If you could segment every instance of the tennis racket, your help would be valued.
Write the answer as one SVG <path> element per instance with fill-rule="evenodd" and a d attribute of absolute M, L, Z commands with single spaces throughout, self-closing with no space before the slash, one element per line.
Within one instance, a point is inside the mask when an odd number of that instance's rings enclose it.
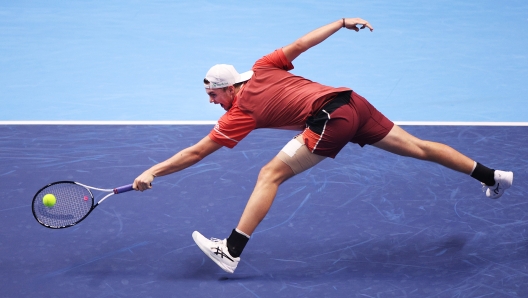
<path fill-rule="evenodd" d="M 47 185 L 38 191 L 33 198 L 32 207 L 32 211 L 35 218 L 40 224 L 48 228 L 57 229 L 65 228 L 73 226 L 85 219 L 96 207 L 109 197 L 113 195 L 133 190 L 132 184 L 127 185 L 112 189 L 102 189 L 89 186 L 77 182 L 69 181 L 59 181 Z M 52 194 L 56 200 L 54 206 L 48 206 L 44 204 L 43 199 L 47 194 Z M 95 190 L 107 193 L 109 193 L 96 203 L 91 190 Z"/>

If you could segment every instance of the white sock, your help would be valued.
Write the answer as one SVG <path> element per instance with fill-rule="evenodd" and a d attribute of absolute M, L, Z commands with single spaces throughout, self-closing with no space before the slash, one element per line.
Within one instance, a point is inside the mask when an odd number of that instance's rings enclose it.
<path fill-rule="evenodd" d="M 472 175 L 477 165 L 477 163 L 478 162 L 474 161 L 474 165 L 472 170 L 470 174 L 471 175 Z"/>
<path fill-rule="evenodd" d="M 246 236 L 249 240 L 250 236 L 236 228 L 235 231 L 240 234 Z"/>

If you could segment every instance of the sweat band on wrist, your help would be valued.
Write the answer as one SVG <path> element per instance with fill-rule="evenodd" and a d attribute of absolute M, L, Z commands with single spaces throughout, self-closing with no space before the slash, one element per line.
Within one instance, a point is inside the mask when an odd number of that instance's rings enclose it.
<path fill-rule="evenodd" d="M 343 22 L 342 26 L 343 28 L 347 27 L 345 25 L 345 18 L 342 18 L 342 24 Z"/>

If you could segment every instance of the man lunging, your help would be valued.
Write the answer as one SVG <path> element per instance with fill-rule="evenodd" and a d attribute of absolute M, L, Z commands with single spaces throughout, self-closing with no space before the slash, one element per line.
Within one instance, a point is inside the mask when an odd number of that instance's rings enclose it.
<path fill-rule="evenodd" d="M 254 63 L 251 71 L 239 74 L 232 65 L 219 64 L 212 67 L 205 76 L 204 86 L 211 103 L 220 104 L 226 111 L 212 131 L 198 143 L 179 152 L 167 160 L 151 167 L 135 179 L 133 187 L 142 191 L 150 188 L 155 177 L 174 173 L 189 167 L 224 146 L 232 148 L 253 130 L 260 128 L 297 128 L 302 132 L 286 144 L 282 150 L 267 164 L 261 169 L 255 186 L 237 226 L 225 240 L 208 239 L 195 231 L 192 236 L 202 251 L 227 272 L 233 273 L 237 266 L 242 252 L 250 237 L 270 209 L 280 184 L 297 174 L 314 166 L 327 157 L 334 158 L 344 146 L 350 142 L 363 146 L 371 145 L 396 154 L 434 162 L 456 171 L 467 174 L 481 182 L 487 197 L 497 199 L 512 185 L 513 173 L 488 168 L 444 144 L 424 140 L 414 137 L 385 117 L 364 98 L 349 88 L 343 87 L 336 88 L 323 85 L 289 73 L 293 68 L 292 62 L 302 53 L 320 43 L 339 30 L 344 28 L 358 32 L 363 28 L 374 29 L 367 21 L 359 18 L 344 18 L 314 30 L 294 42 L 263 57 Z"/>

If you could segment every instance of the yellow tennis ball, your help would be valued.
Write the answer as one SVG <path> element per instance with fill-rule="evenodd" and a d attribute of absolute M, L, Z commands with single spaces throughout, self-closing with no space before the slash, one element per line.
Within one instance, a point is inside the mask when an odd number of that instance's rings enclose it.
<path fill-rule="evenodd" d="M 52 194 L 46 194 L 43 198 L 43 204 L 47 207 L 53 207 L 56 203 L 56 197 Z"/>

